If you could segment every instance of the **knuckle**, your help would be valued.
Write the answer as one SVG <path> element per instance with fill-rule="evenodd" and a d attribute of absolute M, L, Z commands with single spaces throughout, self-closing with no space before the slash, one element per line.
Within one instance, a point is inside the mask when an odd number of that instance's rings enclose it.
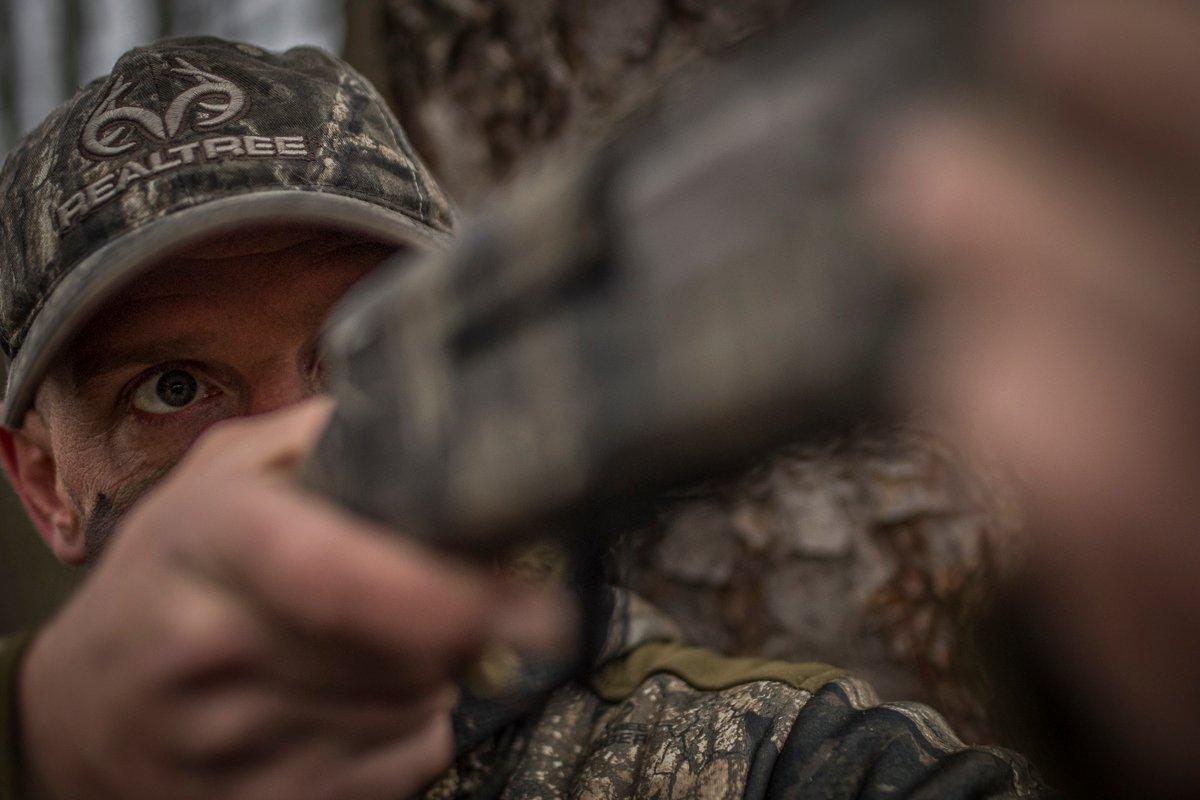
<path fill-rule="evenodd" d="M 175 615 L 170 647 L 163 648 L 165 680 L 171 685 L 186 684 L 217 675 L 248 669 L 256 663 L 262 649 L 260 632 L 241 615 L 229 607 L 230 600 L 202 599 L 181 603 Z"/>
<path fill-rule="evenodd" d="M 185 719 L 181 720 L 175 735 L 175 750 L 178 756 L 193 766 L 213 768 L 225 763 L 241 760 L 246 755 L 253 752 L 261 743 L 272 738 L 272 733 L 282 725 L 283 713 L 278 703 L 267 695 L 232 694 L 218 699 L 211 699 L 196 704 Z"/>

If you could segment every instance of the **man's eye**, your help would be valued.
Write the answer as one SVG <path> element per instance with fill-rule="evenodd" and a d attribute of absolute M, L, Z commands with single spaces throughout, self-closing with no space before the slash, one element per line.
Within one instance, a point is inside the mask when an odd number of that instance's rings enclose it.
<path fill-rule="evenodd" d="M 170 369 L 151 376 L 136 387 L 132 397 L 132 404 L 137 410 L 151 414 L 168 414 L 180 411 L 204 396 L 205 385 L 190 372 L 182 369 Z"/>

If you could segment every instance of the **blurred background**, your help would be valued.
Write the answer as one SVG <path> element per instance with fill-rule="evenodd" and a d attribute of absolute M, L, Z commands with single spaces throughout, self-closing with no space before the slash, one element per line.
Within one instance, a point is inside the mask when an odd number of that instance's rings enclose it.
<path fill-rule="evenodd" d="M 323 0 L 2 0 L 0 6 L 0 144 L 5 150 L 80 86 L 108 72 L 119 55 L 135 46 L 168 36 L 207 34 L 254 41 L 270 49 L 284 49 L 301 43 L 315 44 L 336 52 L 342 49 L 344 33 L 344 11 L 340 3 Z"/>
<path fill-rule="evenodd" d="M 6 149 L 78 86 L 106 72 L 124 49 L 162 36 L 211 33 L 278 49 L 309 42 L 346 55 L 391 101 L 411 138 L 451 196 L 468 216 L 493 191 L 556 150 L 576 148 L 633 116 L 668 78 L 683 73 L 695 77 L 749 36 L 805 11 L 805 0 L 362 0 L 0 0 L 0 146 Z M 944 712 L 968 739 L 993 740 L 965 631 L 980 614 L 997 579 L 1016 559 L 1017 511 L 999 480 L 965 469 L 957 455 L 927 432 L 885 429 L 816 447 L 785 452 L 736 481 L 665 504 L 660 526 L 630 539 L 622 554 L 626 580 L 676 616 L 696 640 L 727 652 L 836 663 L 864 674 L 886 697 L 925 700 Z M 79 577 L 52 562 L 7 490 L 0 502 L 0 632 L 30 626 L 52 611 Z"/>

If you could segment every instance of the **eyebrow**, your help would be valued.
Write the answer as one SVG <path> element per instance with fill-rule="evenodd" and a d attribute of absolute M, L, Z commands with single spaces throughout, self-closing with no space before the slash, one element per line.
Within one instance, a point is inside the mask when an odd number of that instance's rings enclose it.
<path fill-rule="evenodd" d="M 124 346 L 102 346 L 85 351 L 71 364 L 70 375 L 74 389 L 80 389 L 101 376 L 132 365 L 149 366 L 159 363 L 179 359 L 182 353 L 202 347 L 215 339 L 211 336 L 198 336 L 194 334 L 186 334 L 164 340 L 140 343 Z"/>

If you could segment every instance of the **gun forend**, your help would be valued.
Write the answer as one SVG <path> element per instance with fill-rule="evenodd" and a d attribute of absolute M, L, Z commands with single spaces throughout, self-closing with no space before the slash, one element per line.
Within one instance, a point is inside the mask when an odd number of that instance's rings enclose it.
<path fill-rule="evenodd" d="M 862 225 L 858 188 L 861 147 L 889 111 L 923 91 L 940 91 L 969 75 L 969 2 L 862 2 L 823 27 L 811 22 L 664 101 L 655 116 L 579 162 L 520 185 L 441 253 L 390 266 L 343 305 L 327 341 L 338 411 L 305 471 L 305 481 L 361 513 L 443 546 L 482 552 L 563 525 L 608 504 L 630 501 L 752 461 L 772 446 L 890 414 L 888 369 L 898 332 L 906 319 L 907 289 Z"/>

